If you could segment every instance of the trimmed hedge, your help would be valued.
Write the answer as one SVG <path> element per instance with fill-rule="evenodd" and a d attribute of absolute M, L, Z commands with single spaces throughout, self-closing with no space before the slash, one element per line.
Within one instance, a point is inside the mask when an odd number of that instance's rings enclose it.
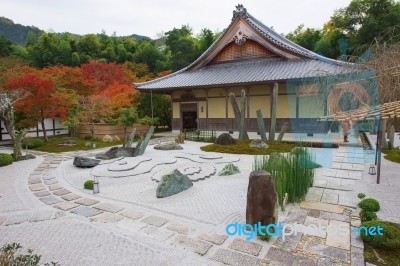
<path fill-rule="evenodd" d="M 370 212 L 376 212 L 380 210 L 380 205 L 378 201 L 372 198 L 369 198 L 362 200 L 358 205 L 362 210 Z"/>
<path fill-rule="evenodd" d="M 361 229 L 360 232 L 361 238 L 373 247 L 384 249 L 400 249 L 400 228 L 393 225 L 387 222 L 375 220 L 373 221 L 364 222 L 361 226 L 365 226 L 367 228 L 373 227 L 377 227 L 377 230 L 375 230 L 375 235 L 368 234 L 365 229 Z M 378 234 L 379 226 L 381 229 L 382 235 Z"/>
<path fill-rule="evenodd" d="M 377 217 L 376 212 L 371 211 L 361 210 L 360 212 L 360 216 L 361 222 L 365 222 L 375 220 L 377 220 Z"/>
<path fill-rule="evenodd" d="M 13 162 L 13 157 L 9 154 L 0 153 L 0 167 L 12 164 Z"/>
<path fill-rule="evenodd" d="M 22 147 L 25 148 L 31 149 L 39 147 L 44 145 L 44 141 L 42 139 L 38 139 L 34 138 L 35 139 L 25 139 L 22 143 Z"/>

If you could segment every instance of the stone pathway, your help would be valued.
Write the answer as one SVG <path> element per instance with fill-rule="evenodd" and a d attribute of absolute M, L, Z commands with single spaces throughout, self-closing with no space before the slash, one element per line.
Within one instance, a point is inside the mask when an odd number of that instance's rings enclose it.
<path fill-rule="evenodd" d="M 61 261 L 64 265 L 91 264 L 107 265 L 114 264 L 120 255 L 123 264 L 128 264 L 138 258 L 141 265 L 151 265 L 158 264 L 169 265 L 182 264 L 205 265 L 220 264 L 241 265 L 363 265 L 362 241 L 350 233 L 352 221 L 356 221 L 355 217 L 351 216 L 351 209 L 339 206 L 341 201 L 350 203 L 346 193 L 355 193 L 348 190 L 340 190 L 330 185 L 343 186 L 342 180 L 356 180 L 354 175 L 360 171 L 357 163 L 340 162 L 330 171 L 326 170 L 321 176 L 326 177 L 325 187 L 314 187 L 307 196 L 307 200 L 298 206 L 288 206 L 286 212 L 280 214 L 280 220 L 284 223 L 298 223 L 306 226 L 322 224 L 325 228 L 308 232 L 300 230 L 298 234 L 287 238 L 283 241 L 281 237 L 273 237 L 268 243 L 255 238 L 246 242 L 243 237 L 229 237 L 224 233 L 225 223 L 216 226 L 139 206 L 83 194 L 63 181 L 58 175 L 57 169 L 64 160 L 72 158 L 73 153 L 66 155 L 45 155 L 44 160 L 35 167 L 27 177 L 26 185 L 45 211 L 32 211 L 26 214 L 0 212 L 0 244 L 12 241 L 19 241 L 30 244 L 43 236 L 43 243 L 51 243 L 51 236 L 59 237 L 68 244 L 69 250 L 76 252 L 73 258 L 61 252 L 55 258 L 44 248 L 34 249 L 43 253 L 45 258 Z M 336 158 L 356 158 L 357 149 L 344 150 L 339 148 Z M 344 236 L 337 236 L 332 229 L 340 225 L 346 228 Z M 79 257 L 82 251 L 71 247 L 73 245 L 85 247 L 86 256 Z M 320 198 L 313 201 L 310 195 L 320 193 Z M 339 179 L 339 183 L 328 182 L 329 178 Z M 58 233 L 57 228 L 62 228 L 62 236 Z M 29 235 L 28 239 L 22 238 L 25 234 Z M 201 255 L 196 258 L 189 254 Z M 167 253 L 176 254 L 176 258 Z"/>

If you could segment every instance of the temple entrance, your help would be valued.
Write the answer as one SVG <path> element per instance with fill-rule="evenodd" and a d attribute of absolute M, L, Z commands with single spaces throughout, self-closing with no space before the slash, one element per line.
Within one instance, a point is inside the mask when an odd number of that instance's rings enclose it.
<path fill-rule="evenodd" d="M 184 103 L 186 104 L 181 104 L 182 116 L 182 128 L 183 130 L 188 129 L 197 129 L 197 103 Z"/>

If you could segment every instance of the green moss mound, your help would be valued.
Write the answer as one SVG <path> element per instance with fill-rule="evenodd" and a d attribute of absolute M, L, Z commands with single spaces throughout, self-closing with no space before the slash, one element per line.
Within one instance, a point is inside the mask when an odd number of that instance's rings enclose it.
<path fill-rule="evenodd" d="M 248 147 L 252 140 L 238 140 L 236 144 L 230 145 L 226 145 L 212 144 L 200 147 L 202 151 L 211 152 L 227 153 L 234 154 L 262 155 L 268 155 L 274 152 L 281 153 L 286 153 L 291 151 L 295 146 L 295 144 L 275 141 L 267 141 L 268 148 L 264 149 Z"/>
<path fill-rule="evenodd" d="M 13 162 L 13 157 L 9 154 L 0 153 L 0 167 L 1 167 L 12 164 Z"/>
<path fill-rule="evenodd" d="M 392 250 L 400 248 L 400 228 L 393 225 L 387 222 L 375 220 L 376 221 L 370 221 L 362 223 L 362 227 L 369 229 L 371 227 L 375 227 L 378 229 L 374 232 L 377 234 L 372 235 L 362 228 L 360 230 L 360 234 L 363 240 L 373 247 L 377 248 L 390 249 Z M 378 234 L 379 228 L 383 228 L 381 229 L 382 235 Z"/>
<path fill-rule="evenodd" d="M 93 180 L 87 180 L 84 184 L 84 189 L 91 190 L 93 190 Z"/>
<path fill-rule="evenodd" d="M 370 212 L 376 212 L 380 210 L 380 206 L 379 202 L 375 199 L 371 198 L 367 198 L 367 199 L 362 200 L 358 205 L 362 210 Z"/>

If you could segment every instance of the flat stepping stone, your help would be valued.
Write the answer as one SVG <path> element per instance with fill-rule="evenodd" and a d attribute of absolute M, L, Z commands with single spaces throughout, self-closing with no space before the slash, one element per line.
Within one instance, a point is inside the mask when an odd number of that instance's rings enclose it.
<path fill-rule="evenodd" d="M 349 223 L 334 220 L 330 220 L 329 225 L 328 223 L 327 230 L 326 245 L 329 246 L 347 250 L 350 250 L 350 227 Z M 340 234 L 337 234 L 339 230 Z"/>
<path fill-rule="evenodd" d="M 268 252 L 265 258 L 265 259 L 269 259 L 273 261 L 273 262 L 277 262 L 277 265 L 306 265 L 308 266 L 317 265 L 316 260 L 299 254 L 295 254 L 291 252 L 274 247 L 271 247 Z M 270 264 L 274 265 L 273 263 Z"/>
<path fill-rule="evenodd" d="M 102 213 L 104 212 L 97 209 L 90 207 L 85 206 L 81 206 L 81 207 L 76 208 L 69 212 L 76 214 L 86 217 L 91 217 Z"/>
<path fill-rule="evenodd" d="M 162 226 L 163 225 L 168 222 L 168 219 L 162 217 L 151 215 L 153 216 L 149 216 L 141 220 L 141 222 L 158 227 Z"/>
<path fill-rule="evenodd" d="M 78 195 L 73 193 L 69 193 L 71 194 L 67 194 L 61 197 L 63 199 L 67 201 L 73 201 L 73 200 L 81 198 L 82 197 Z"/>
<path fill-rule="evenodd" d="M 29 189 L 32 191 L 39 191 L 46 190 L 46 188 L 43 184 L 39 183 L 41 184 L 34 184 L 29 186 Z"/>
<path fill-rule="evenodd" d="M 52 192 L 54 195 L 61 196 L 71 193 L 69 190 L 65 189 L 59 189 L 61 190 L 57 190 Z"/>
<path fill-rule="evenodd" d="M 123 207 L 118 206 L 108 203 L 98 203 L 97 205 L 93 206 L 94 208 L 107 212 L 115 213 L 120 211 L 124 209 Z"/>
<path fill-rule="evenodd" d="M 300 207 L 304 209 L 312 209 L 329 212 L 334 213 L 342 214 L 344 212 L 344 208 L 336 205 L 334 205 L 323 203 L 313 202 L 303 201 L 300 203 Z"/>
<path fill-rule="evenodd" d="M 81 198 L 77 200 L 74 202 L 82 205 L 89 206 L 99 203 L 99 201 L 97 200 L 92 199 L 88 198 Z"/>
<path fill-rule="evenodd" d="M 115 223 L 123 219 L 124 219 L 124 217 L 120 215 L 116 214 L 108 213 L 102 213 L 93 218 L 90 218 L 91 221 L 95 221 L 107 223 Z"/>
<path fill-rule="evenodd" d="M 211 259 L 221 263 L 224 264 L 236 266 L 244 266 L 263 265 L 262 260 L 257 258 L 253 256 L 247 255 L 241 253 L 228 250 L 219 248 L 215 253 L 211 258 Z M 266 262 L 265 265 L 267 265 Z"/>
<path fill-rule="evenodd" d="M 28 182 L 29 185 L 38 184 L 40 184 L 42 182 L 40 178 L 36 178 L 34 179 L 30 179 Z"/>
<path fill-rule="evenodd" d="M 31 215 L 29 214 L 17 214 L 19 215 L 14 215 L 8 216 L 6 220 L 6 221 L 2 224 L 6 226 L 9 225 L 20 224 L 28 221 L 29 220 Z"/>
<path fill-rule="evenodd" d="M 118 214 L 125 216 L 127 218 L 134 220 L 136 220 L 144 216 L 144 213 L 128 209 L 122 211 Z"/>
<path fill-rule="evenodd" d="M 33 194 L 37 197 L 42 197 L 51 195 L 52 194 L 48 191 L 40 191 Z"/>
<path fill-rule="evenodd" d="M 109 165 L 108 170 L 109 171 L 127 171 L 135 169 L 137 166 L 144 162 L 153 160 L 151 159 L 153 158 L 140 156 L 138 157 L 127 157 L 123 159 Z"/>
<path fill-rule="evenodd" d="M 204 233 L 199 236 L 199 239 L 209 242 L 214 243 L 212 244 L 222 245 L 228 237 L 227 235 L 221 235 L 214 233 Z"/>
<path fill-rule="evenodd" d="M 61 202 L 63 201 L 53 196 L 46 196 L 48 197 L 43 197 L 38 199 L 40 200 L 46 204 L 49 205 L 53 205 Z"/>
<path fill-rule="evenodd" d="M 59 184 L 53 184 L 55 185 L 51 185 L 48 187 L 50 191 L 52 191 L 61 189 L 65 188 L 61 185 Z"/>
<path fill-rule="evenodd" d="M 59 182 L 55 179 L 52 179 L 48 180 L 44 180 L 44 183 L 47 185 L 51 185 L 56 184 Z"/>
<path fill-rule="evenodd" d="M 73 202 L 64 202 L 59 204 L 58 204 L 53 207 L 55 207 L 64 211 L 66 211 L 70 210 L 79 206 L 82 206 Z"/>
<path fill-rule="evenodd" d="M 6 219 L 6 217 L 1 217 L 0 215 L 0 225 L 4 224 L 3 223 Z"/>
<path fill-rule="evenodd" d="M 348 215 L 332 213 L 328 212 L 320 211 L 319 214 L 319 218 L 325 219 L 334 220 L 345 222 L 349 222 L 350 221 L 350 217 Z"/>
<path fill-rule="evenodd" d="M 328 257 L 333 259 L 335 260 L 339 260 L 345 263 L 349 263 L 349 259 L 347 255 L 347 251 L 345 250 L 316 243 L 307 241 L 304 245 L 304 251 L 306 251 L 310 253 L 319 255 L 324 257 Z"/>
<path fill-rule="evenodd" d="M 182 246 L 188 249 L 201 255 L 205 255 L 207 252 L 212 246 L 212 244 L 203 241 L 197 240 L 181 235 L 180 235 L 173 239 L 172 244 L 173 244 Z"/>
<path fill-rule="evenodd" d="M 42 212 L 37 212 L 33 213 L 30 219 L 28 220 L 31 222 L 37 222 L 41 221 L 50 220 L 52 218 L 53 214 L 53 212 L 49 211 L 40 211 Z"/>
<path fill-rule="evenodd" d="M 185 225 L 181 224 L 169 224 L 167 227 L 167 229 L 178 233 L 181 234 L 188 235 L 189 231 L 189 227 Z"/>
<path fill-rule="evenodd" d="M 170 238 L 174 233 L 170 231 L 166 230 L 162 230 L 156 227 L 147 225 L 141 229 L 140 228 L 140 232 L 150 237 L 159 241 L 164 241 Z M 135 222 L 137 221 L 133 221 L 131 222 Z"/>
<path fill-rule="evenodd" d="M 240 251 L 244 253 L 247 253 L 254 256 L 258 256 L 259 252 L 260 253 L 262 246 L 261 244 L 255 243 L 253 242 L 240 239 L 234 239 L 234 240 L 229 246 L 229 248 L 235 250 Z"/>

